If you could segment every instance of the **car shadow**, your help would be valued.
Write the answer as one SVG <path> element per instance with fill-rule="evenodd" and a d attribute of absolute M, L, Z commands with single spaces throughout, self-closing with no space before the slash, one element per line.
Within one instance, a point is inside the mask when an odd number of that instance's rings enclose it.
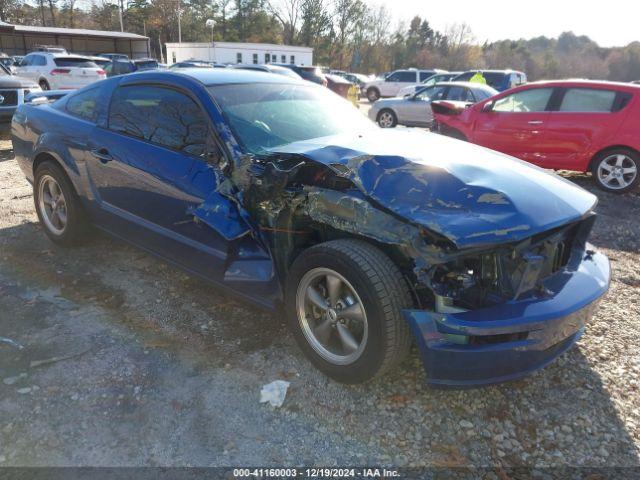
<path fill-rule="evenodd" d="M 8 150 L 7 149 L 3 149 L 1 150 L 0 151 L 0 162 L 8 161 L 14 159 L 14 153 L 12 149 Z"/>
<path fill-rule="evenodd" d="M 42 367 L 49 385 L 65 385 L 61 392 L 50 387 L 51 401 L 38 404 L 38 422 L 49 425 L 47 432 L 34 432 L 29 421 L 30 397 L 22 403 L 11 400 L 12 388 L 0 393 L 0 400 L 10 407 L 14 424 L 11 438 L 34 436 L 34 443 L 21 444 L 23 458 L 60 458 L 61 447 L 51 447 L 61 428 L 80 439 L 72 457 L 85 465 L 92 444 L 85 439 L 100 438 L 104 445 L 119 444 L 109 437 L 125 417 L 131 432 L 140 432 L 163 415 L 175 415 L 181 426 L 182 461 L 199 464 L 194 455 L 209 438 L 188 436 L 210 428 L 242 445 L 249 437 L 262 439 L 250 447 L 282 459 L 286 453 L 308 464 L 397 464 L 447 467 L 636 466 L 640 463 L 635 445 L 615 402 L 620 401 L 620 387 L 606 379 L 606 372 L 617 367 L 620 359 L 597 353 L 598 332 L 608 321 L 606 308 L 602 306 L 579 344 L 543 370 L 521 380 L 473 390 L 444 390 L 427 387 L 417 351 L 395 371 L 374 383 L 349 387 L 330 381 L 308 363 L 288 333 L 281 314 L 267 314 L 236 301 L 150 255 L 98 233 L 87 245 L 71 250 L 51 245 L 36 222 L 1 228 L 0 307 L 7 320 L 0 335 L 24 342 L 27 348 L 17 352 L 0 345 L 0 375 L 14 378 L 34 359 L 74 356 L 60 369 Z M 69 393 L 104 380 L 94 372 L 101 358 L 110 379 L 123 361 L 129 375 L 143 369 L 145 390 L 155 392 L 143 407 L 146 416 L 132 415 L 138 407 L 127 403 L 96 407 L 105 424 L 87 433 L 78 427 L 93 407 L 59 411 L 61 402 L 68 402 Z M 308 443 L 328 441 L 331 446 L 307 456 L 297 435 L 274 435 L 275 423 L 256 416 L 256 386 L 274 378 L 288 379 L 292 384 L 277 420 L 285 431 L 298 431 L 303 424 Z M 234 402 L 215 402 L 215 424 L 207 410 L 189 410 L 177 401 L 186 378 L 190 384 L 189 397 L 213 396 L 210 378 L 218 378 L 217 390 L 235 392 Z M 145 461 L 132 442 L 127 442 L 127 463 L 143 465 Z M 224 418 L 241 414 L 247 423 L 226 426 Z M 160 451 L 167 439 L 158 434 L 152 438 Z M 234 463 L 244 465 L 249 457 L 239 453 Z M 103 458 L 118 454 L 117 447 L 108 447 Z M 110 383 L 107 392 L 120 391 L 118 385 Z M 30 385 L 37 383 L 36 372 L 30 372 Z M 73 368 L 74 378 L 69 378 L 67 368 Z"/>

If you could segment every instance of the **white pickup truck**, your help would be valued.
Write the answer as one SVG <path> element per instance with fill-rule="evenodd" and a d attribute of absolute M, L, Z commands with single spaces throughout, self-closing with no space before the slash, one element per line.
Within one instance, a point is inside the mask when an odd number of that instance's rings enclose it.
<path fill-rule="evenodd" d="M 419 84 L 430 77 L 437 73 L 442 73 L 446 71 L 436 69 L 422 70 L 410 68 L 410 69 L 397 70 L 389 74 L 383 79 L 377 79 L 366 84 L 363 89 L 369 101 L 374 102 L 383 97 L 393 97 L 397 95 L 401 89 L 408 86 Z"/>

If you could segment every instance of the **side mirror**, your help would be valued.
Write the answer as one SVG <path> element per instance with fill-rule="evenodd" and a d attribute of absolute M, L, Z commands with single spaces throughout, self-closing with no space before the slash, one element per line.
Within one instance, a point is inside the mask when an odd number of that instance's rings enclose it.
<path fill-rule="evenodd" d="M 484 113 L 488 113 L 492 111 L 493 110 L 494 102 L 486 102 L 482 107 L 481 111 Z"/>

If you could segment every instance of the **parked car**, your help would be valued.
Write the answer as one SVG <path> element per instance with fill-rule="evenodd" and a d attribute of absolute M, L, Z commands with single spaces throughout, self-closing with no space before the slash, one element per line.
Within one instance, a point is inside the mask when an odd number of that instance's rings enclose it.
<path fill-rule="evenodd" d="M 512 70 L 472 70 L 460 74 L 452 79 L 452 81 L 469 81 L 476 75 L 481 74 L 488 85 L 500 92 L 527 83 L 527 78 L 525 73 Z"/>
<path fill-rule="evenodd" d="M 413 69 L 397 70 L 389 74 L 383 79 L 378 79 L 368 82 L 364 87 L 365 94 L 370 102 L 374 102 L 383 97 L 393 97 L 397 96 L 401 89 L 414 84 L 418 84 L 436 74 L 445 72 L 442 70 L 435 69 L 427 70 L 419 70 Z"/>
<path fill-rule="evenodd" d="M 227 65 L 218 64 L 213 62 L 209 62 L 197 60 L 185 60 L 187 61 L 178 62 L 173 64 L 169 67 L 170 69 L 193 68 L 227 68 Z"/>
<path fill-rule="evenodd" d="M 434 118 L 430 103 L 435 100 L 450 100 L 474 103 L 488 98 L 498 93 L 495 89 L 483 84 L 464 82 L 445 82 L 423 88 L 413 95 L 379 100 L 372 105 L 368 113 L 370 119 L 378 123 L 379 127 L 390 128 L 400 125 L 423 127 L 430 127 Z"/>
<path fill-rule="evenodd" d="M 297 74 L 303 79 L 320 85 L 327 86 L 328 84 L 327 80 L 325 76 L 320 67 L 314 66 L 302 66 L 291 64 L 273 64 L 283 67 L 288 68 L 293 71 Z"/>
<path fill-rule="evenodd" d="M 444 82 L 448 82 L 462 73 L 463 72 L 447 72 L 433 75 L 419 84 L 413 85 L 408 86 L 403 88 L 398 92 L 397 97 L 403 97 L 409 95 L 415 94 L 417 91 L 429 86 Z"/>
<path fill-rule="evenodd" d="M 106 73 L 108 77 L 110 77 L 127 74 L 135 72 L 137 68 L 134 62 L 130 60 L 120 60 L 116 59 L 111 61 L 105 66 L 103 68 Z"/>
<path fill-rule="evenodd" d="M 627 83 L 582 81 L 557 81 L 533 83 L 505 92 L 456 114 L 436 113 L 439 132 L 512 155 L 545 168 L 591 172 L 597 185 L 604 190 L 620 194 L 633 189 L 640 180 L 640 139 L 638 135 L 640 112 L 640 87 Z"/>
<path fill-rule="evenodd" d="M 25 98 L 31 92 L 40 91 L 40 87 L 33 80 L 13 75 L 1 62 L 0 65 L 0 130 L 7 131 L 9 123 L 17 107 L 23 103 Z"/>
<path fill-rule="evenodd" d="M 246 70 L 260 71 L 270 73 L 287 76 L 293 78 L 301 79 L 301 77 L 291 69 L 271 64 L 239 64 L 232 67 L 235 68 Z"/>
<path fill-rule="evenodd" d="M 106 58 L 113 61 L 113 60 L 128 61 L 129 59 L 128 55 L 120 53 L 97 53 L 93 55 L 101 57 Z"/>
<path fill-rule="evenodd" d="M 152 70 L 156 70 L 160 68 L 157 60 L 150 58 L 143 58 L 139 59 L 134 59 L 133 62 L 136 68 L 136 71 Z"/>
<path fill-rule="evenodd" d="M 44 52 L 27 54 L 17 68 L 18 75 L 31 79 L 38 83 L 42 90 L 57 89 L 77 89 L 99 80 L 106 78 L 106 72 L 88 57 Z"/>
<path fill-rule="evenodd" d="M 327 86 L 330 90 L 348 100 L 352 103 L 357 106 L 359 95 L 359 91 L 358 87 L 339 75 L 326 74 L 325 78 L 327 82 Z"/>
<path fill-rule="evenodd" d="M 99 67 L 106 71 L 107 67 L 111 65 L 112 61 L 112 60 L 109 59 L 104 57 L 96 56 L 88 56 L 87 58 L 89 59 Z"/>
<path fill-rule="evenodd" d="M 34 188 L 35 207 L 44 232 L 57 244 L 72 245 L 83 241 L 89 223 L 154 253 L 244 299 L 273 310 L 281 306 L 300 348 L 320 370 L 340 382 L 363 382 L 387 372 L 407 355 L 413 335 L 422 352 L 429 383 L 462 386 L 509 380 L 543 367 L 574 344 L 609 285 L 609 261 L 586 242 L 594 221 L 595 196 L 555 175 L 500 154 L 417 129 L 382 130 L 325 88 L 283 76 L 232 69 L 193 69 L 180 72 L 147 72 L 111 78 L 73 93 L 50 105 L 20 105 L 12 120 L 12 137 L 16 161 Z"/>
<path fill-rule="evenodd" d="M 363 74 L 346 72 L 346 73 L 340 75 L 349 81 L 361 87 L 365 86 L 369 82 L 373 80 L 371 77 Z"/>
<path fill-rule="evenodd" d="M 34 45 L 30 52 L 42 52 L 62 54 L 69 54 L 66 48 L 62 46 L 56 45 Z"/>

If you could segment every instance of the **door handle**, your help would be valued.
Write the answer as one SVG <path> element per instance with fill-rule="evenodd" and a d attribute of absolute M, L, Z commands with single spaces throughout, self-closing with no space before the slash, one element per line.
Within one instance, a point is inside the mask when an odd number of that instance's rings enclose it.
<path fill-rule="evenodd" d="M 538 120 L 536 121 L 529 121 L 528 124 L 531 125 L 540 125 L 544 123 L 543 121 Z"/>
<path fill-rule="evenodd" d="M 101 163 L 105 164 L 110 161 L 114 158 L 109 154 L 108 150 L 104 148 L 99 148 L 101 149 L 93 149 L 92 148 L 91 153 L 95 158 L 99 159 Z"/>

